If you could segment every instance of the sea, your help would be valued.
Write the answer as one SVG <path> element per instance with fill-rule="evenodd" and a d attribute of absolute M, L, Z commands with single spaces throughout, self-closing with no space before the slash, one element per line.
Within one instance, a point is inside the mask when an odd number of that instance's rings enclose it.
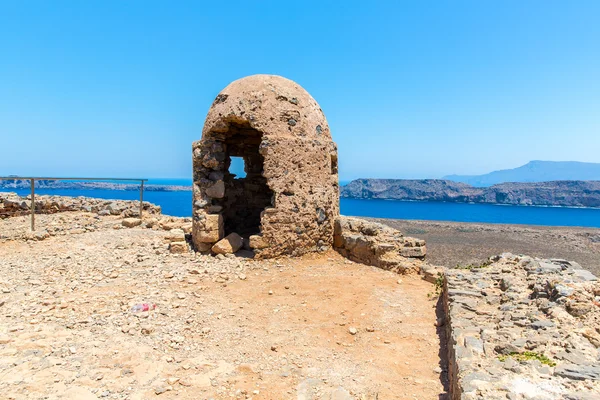
<path fill-rule="evenodd" d="M 600 228 L 600 209 L 590 208 L 548 207 L 436 202 L 407 201 L 368 199 L 356 199 L 340 198 L 340 210 L 342 215 L 396 219 L 445 221 L 556 226 L 572 226 Z M 163 214 L 184 217 L 192 216 L 192 191 L 156 192 L 144 192 L 144 200 L 161 206 Z M 139 191 L 133 191 L 85 189 L 86 190 L 54 189 L 36 189 L 36 193 L 41 195 L 80 196 L 108 199 L 139 200 Z M 192 182 L 188 179 L 150 179 L 147 184 L 189 186 Z M 25 196 L 30 193 L 29 189 L 22 190 L 9 190 Z"/>

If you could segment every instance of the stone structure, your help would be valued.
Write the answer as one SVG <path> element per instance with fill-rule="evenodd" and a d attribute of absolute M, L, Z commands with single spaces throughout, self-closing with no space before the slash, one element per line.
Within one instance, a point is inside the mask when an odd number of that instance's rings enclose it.
<path fill-rule="evenodd" d="M 81 197 L 35 195 L 35 209 L 37 214 L 50 214 L 69 211 L 80 211 L 96 213 L 100 215 L 120 215 L 124 217 L 139 217 L 139 201 L 115 200 L 109 200 Z M 23 197 L 11 192 L 0 193 L 0 218 L 5 218 L 22 215 L 29 215 L 31 206 L 30 196 Z M 161 215 L 161 207 L 147 202 L 143 202 L 143 212 L 149 215 Z"/>
<path fill-rule="evenodd" d="M 545 260 L 507 254 L 490 258 L 490 264 L 445 270 L 443 301 L 446 317 L 445 325 L 448 342 L 449 377 L 452 400 L 481 399 L 561 399 L 584 400 L 600 398 L 600 281 L 576 263 L 557 259 Z"/>
<path fill-rule="evenodd" d="M 425 263 L 419 262 L 425 258 L 426 252 L 425 241 L 405 236 L 399 231 L 382 224 L 362 219 L 340 216 L 335 223 L 334 246 L 337 251 L 345 257 L 354 261 L 399 273 L 418 272 L 425 267 Z"/>
<path fill-rule="evenodd" d="M 311 251 L 322 251 L 332 246 L 334 221 L 339 214 L 339 194 L 337 166 L 337 148 L 332 139 L 325 116 L 316 101 L 299 85 L 282 77 L 267 75 L 254 75 L 233 82 L 217 96 L 207 115 L 201 139 L 193 144 L 193 241 L 197 251 L 208 251 L 225 236 L 235 233 L 243 237 L 246 246 L 253 250 L 258 258 L 267 258 L 285 254 L 298 255 Z M 240 157 L 244 161 L 246 176 L 238 178 L 229 171 L 232 157 Z"/>

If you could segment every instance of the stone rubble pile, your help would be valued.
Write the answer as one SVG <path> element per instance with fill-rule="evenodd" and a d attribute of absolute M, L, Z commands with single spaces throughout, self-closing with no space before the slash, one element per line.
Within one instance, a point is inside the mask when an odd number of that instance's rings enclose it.
<path fill-rule="evenodd" d="M 399 231 L 382 224 L 362 219 L 342 216 L 336 219 L 334 230 L 334 248 L 345 257 L 354 261 L 374 266 L 399 273 L 416 272 L 425 264 L 422 260 L 426 257 L 426 246 L 424 240 L 406 237 Z"/>
<path fill-rule="evenodd" d="M 0 240 L 29 240 L 40 241 L 53 236 L 74 235 L 95 231 L 106 228 L 119 229 L 140 227 L 154 230 L 170 232 L 165 240 L 170 244 L 171 252 L 176 253 L 188 252 L 192 248 L 188 245 L 186 235 L 191 235 L 192 227 L 192 219 L 162 215 L 160 207 L 150 203 L 144 202 L 144 214 L 143 219 L 139 219 L 139 202 L 133 201 L 109 200 L 81 197 L 76 198 L 59 196 L 36 196 L 36 230 L 32 233 L 27 219 L 29 214 L 30 200 L 12 193 L 0 193 L 0 217 L 14 217 L 21 216 L 9 224 L 13 227 L 0 232 Z M 50 214 L 61 213 L 55 218 L 50 218 Z"/>
<path fill-rule="evenodd" d="M 452 399 L 574 399 L 584 400 L 600 398 L 600 283 L 596 277 L 576 263 L 557 259 L 546 260 L 508 253 L 490 258 L 490 265 L 450 269 L 445 272 L 443 300 L 446 313 L 446 329 L 448 341 L 449 365 Z"/>
<path fill-rule="evenodd" d="M 36 213 L 54 213 L 70 211 L 81 211 L 85 212 L 96 213 L 101 216 L 112 215 L 119 215 L 125 217 L 139 217 L 139 201 L 114 200 L 110 200 L 82 197 L 35 195 L 35 205 Z M 22 197 L 12 192 L 0 192 L 0 218 L 5 218 L 9 217 L 29 214 L 31 207 L 31 196 Z M 153 215 L 161 215 L 161 207 L 144 201 L 143 206 L 143 212 Z"/>

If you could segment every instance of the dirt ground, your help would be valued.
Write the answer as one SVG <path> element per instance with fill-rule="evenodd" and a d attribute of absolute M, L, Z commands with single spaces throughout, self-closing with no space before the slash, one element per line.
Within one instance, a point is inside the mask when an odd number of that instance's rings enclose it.
<path fill-rule="evenodd" d="M 508 252 L 546 258 L 558 258 L 575 261 L 596 275 L 600 275 L 600 229 L 588 228 L 556 227 L 496 224 L 465 223 L 430 221 L 376 219 L 377 221 L 398 229 L 407 235 L 425 239 L 427 243 L 427 260 L 433 264 L 454 267 L 458 264 L 462 265 L 475 264 L 479 265 L 490 256 Z"/>
<path fill-rule="evenodd" d="M 345 260 L 336 253 L 260 262 L 240 258 L 169 254 L 163 232 L 144 228 L 120 229 L 120 219 L 81 213 L 39 216 L 38 225 L 65 226 L 64 234 L 38 241 L 6 240 L 28 222 L 23 216 L 0 221 L 0 287 L 0 397 L 11 399 L 269 399 L 444 399 L 445 365 L 439 354 L 444 354 L 436 328 L 436 304 L 427 297 L 434 287 L 417 276 L 402 276 Z M 132 314 L 130 307 L 143 302 L 156 303 L 156 310 Z"/>

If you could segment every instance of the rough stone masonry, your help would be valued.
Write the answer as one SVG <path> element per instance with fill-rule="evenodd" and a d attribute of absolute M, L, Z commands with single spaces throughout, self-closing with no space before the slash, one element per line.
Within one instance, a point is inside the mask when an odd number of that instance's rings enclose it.
<path fill-rule="evenodd" d="M 333 246 L 334 222 L 339 214 L 339 200 L 337 148 L 332 139 L 325 116 L 316 101 L 298 84 L 282 77 L 269 75 L 254 75 L 233 82 L 216 97 L 206 117 L 201 140 L 193 143 L 193 241 L 197 250 L 218 252 L 243 245 L 254 251 L 256 258 L 267 258 L 286 254 L 297 255 L 312 251 L 323 251 Z M 246 177 L 238 177 L 230 171 L 233 156 L 243 159 Z M 215 245 L 224 238 L 227 243 Z"/>
<path fill-rule="evenodd" d="M 453 400 L 531 399 L 540 400 L 587 400 L 600 399 L 600 280 L 575 262 L 558 259 L 546 260 L 506 253 L 491 258 L 489 264 L 445 271 L 443 304 L 445 309 L 448 346 L 450 392 Z"/>

